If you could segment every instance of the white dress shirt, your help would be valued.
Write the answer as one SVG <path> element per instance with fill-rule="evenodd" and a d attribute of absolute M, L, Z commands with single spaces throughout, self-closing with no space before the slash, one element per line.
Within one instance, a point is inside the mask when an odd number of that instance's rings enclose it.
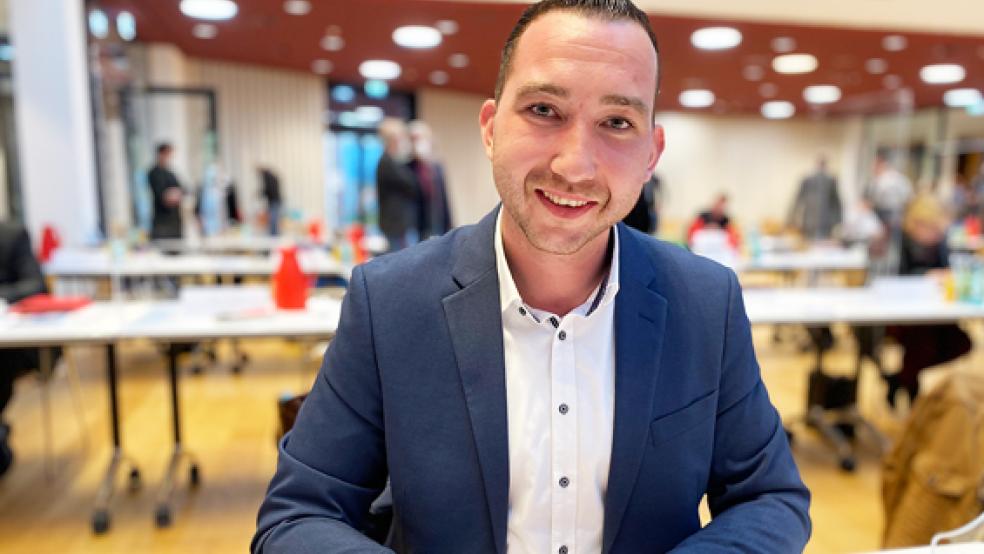
<path fill-rule="evenodd" d="M 601 552 L 605 500 L 610 462 L 613 429 L 615 348 L 613 325 L 615 297 L 618 291 L 618 233 L 612 228 L 612 258 L 608 276 L 582 305 L 562 317 L 526 306 L 518 292 L 503 250 L 500 210 L 495 229 L 495 250 L 502 313 L 507 401 L 509 463 L 509 506 L 507 530 L 507 551 L 511 554 L 564 554 Z"/>

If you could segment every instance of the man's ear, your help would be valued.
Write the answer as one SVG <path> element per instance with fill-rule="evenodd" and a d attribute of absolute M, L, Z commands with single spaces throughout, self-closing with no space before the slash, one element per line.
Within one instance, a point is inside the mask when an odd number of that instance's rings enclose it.
<path fill-rule="evenodd" d="M 665 136 L 663 127 L 658 124 L 654 124 L 653 131 L 653 146 L 648 163 L 648 172 L 651 174 L 654 170 L 660 158 L 665 147 Z"/>
<path fill-rule="evenodd" d="M 492 160 L 494 128 L 494 120 L 497 110 L 496 102 L 492 99 L 487 99 L 483 104 L 480 111 L 479 118 L 483 144 L 485 148 L 487 157 Z"/>

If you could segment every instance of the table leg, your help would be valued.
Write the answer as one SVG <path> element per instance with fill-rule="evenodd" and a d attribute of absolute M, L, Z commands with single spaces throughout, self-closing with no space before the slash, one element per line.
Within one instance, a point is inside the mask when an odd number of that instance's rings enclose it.
<path fill-rule="evenodd" d="M 182 461 L 187 461 L 189 465 L 189 482 L 192 487 L 197 487 L 200 482 L 200 469 L 197 461 L 193 454 L 184 450 L 182 446 L 179 397 L 179 375 L 177 365 L 178 347 L 174 344 L 170 344 L 167 349 L 168 357 L 168 371 L 171 401 L 172 426 L 174 445 L 158 494 L 155 512 L 155 522 L 158 527 L 165 527 L 170 526 L 172 519 L 172 498 L 178 472 Z"/>

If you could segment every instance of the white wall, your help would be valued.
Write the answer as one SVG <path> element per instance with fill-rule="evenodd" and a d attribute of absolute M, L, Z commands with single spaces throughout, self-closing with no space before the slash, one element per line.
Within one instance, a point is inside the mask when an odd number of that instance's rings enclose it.
<path fill-rule="evenodd" d="M 732 210 L 741 222 L 755 223 L 764 218 L 783 219 L 801 178 L 813 169 L 819 154 L 826 153 L 834 171 L 841 173 L 841 159 L 845 161 L 841 184 L 844 197 L 852 197 L 856 167 L 849 153 L 856 151 L 860 135 L 858 122 L 843 120 L 816 122 L 808 120 L 766 121 L 759 117 L 730 117 L 664 113 L 656 118 L 666 128 L 667 148 L 656 170 L 665 183 L 667 203 L 663 207 L 663 219 L 688 220 L 718 192 L 727 191 L 732 199 Z M 478 113 L 484 97 L 424 88 L 417 96 L 419 116 L 433 126 L 440 156 L 445 162 L 455 220 L 460 224 L 475 222 L 498 202 L 490 166 L 480 140 Z"/>

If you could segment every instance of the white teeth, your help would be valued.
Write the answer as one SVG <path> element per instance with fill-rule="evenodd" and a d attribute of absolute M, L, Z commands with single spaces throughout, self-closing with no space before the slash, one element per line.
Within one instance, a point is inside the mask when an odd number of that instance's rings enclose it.
<path fill-rule="evenodd" d="M 543 190 L 544 197 L 545 195 L 549 200 L 555 204 L 568 207 L 581 207 L 589 203 L 586 201 L 576 201 L 567 199 L 557 196 Z"/>

